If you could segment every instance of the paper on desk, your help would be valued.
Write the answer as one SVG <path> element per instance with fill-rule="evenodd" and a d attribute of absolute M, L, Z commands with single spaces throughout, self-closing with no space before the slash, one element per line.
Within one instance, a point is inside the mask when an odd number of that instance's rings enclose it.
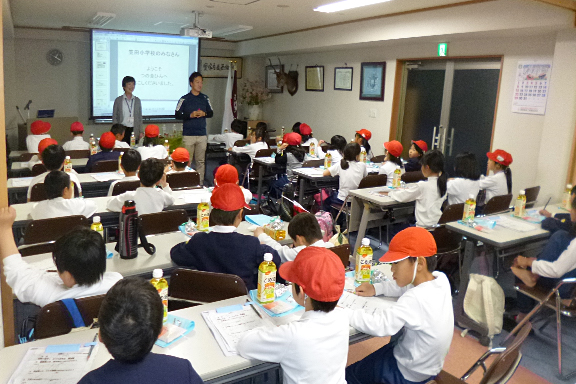
<path fill-rule="evenodd" d="M 181 197 L 184 201 L 185 203 L 190 204 L 200 204 L 202 199 L 203 198 L 207 198 L 209 200 L 211 196 L 211 194 L 209 190 L 205 189 L 198 189 L 194 190 L 189 190 L 185 191 Z"/>
<path fill-rule="evenodd" d="M 322 177 L 323 175 L 324 170 L 320 168 L 301 168 L 298 170 L 299 172 L 312 177 Z"/>
<path fill-rule="evenodd" d="M 362 310 L 370 314 L 374 314 L 377 309 L 384 309 L 389 307 L 395 304 L 393 301 L 383 300 L 379 298 L 371 297 L 366 297 L 358 296 L 350 292 L 344 291 L 341 297 L 338 302 L 339 307 Z"/>
<path fill-rule="evenodd" d="M 32 177 L 24 177 L 22 178 L 13 178 L 12 181 L 12 187 L 29 187 L 32 179 Z"/>
<path fill-rule="evenodd" d="M 498 225 L 515 231 L 522 232 L 528 232 L 539 228 L 538 225 L 531 224 L 512 218 L 504 216 L 500 216 L 496 221 L 496 225 Z"/>
<path fill-rule="evenodd" d="M 56 267 L 52 258 L 50 257 L 48 258 L 33 262 L 28 262 L 28 265 L 33 268 L 45 271 L 52 270 L 56 270 Z"/>
<path fill-rule="evenodd" d="M 95 179 L 96 181 L 103 182 L 114 180 L 119 180 L 125 177 L 124 176 L 124 175 L 117 172 L 100 172 L 102 173 L 97 173 L 91 174 L 91 177 Z"/>
<path fill-rule="evenodd" d="M 82 346 L 78 351 L 46 353 L 46 347 L 34 347 L 29 349 L 16 370 L 11 377 L 8 384 L 26 384 L 30 383 L 39 384 L 57 383 L 62 384 L 76 384 L 91 368 L 93 362 L 97 354 L 98 344 L 96 344 L 88 360 L 87 359 L 90 350 L 90 346 Z"/>

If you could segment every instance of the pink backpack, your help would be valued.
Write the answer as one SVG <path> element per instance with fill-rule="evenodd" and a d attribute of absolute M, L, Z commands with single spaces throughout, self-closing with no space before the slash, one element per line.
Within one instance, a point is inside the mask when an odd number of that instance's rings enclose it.
<path fill-rule="evenodd" d="M 315 214 L 315 216 L 318 222 L 321 230 L 323 234 L 323 241 L 327 242 L 333 235 L 333 222 L 332 217 L 329 212 L 320 211 Z"/>

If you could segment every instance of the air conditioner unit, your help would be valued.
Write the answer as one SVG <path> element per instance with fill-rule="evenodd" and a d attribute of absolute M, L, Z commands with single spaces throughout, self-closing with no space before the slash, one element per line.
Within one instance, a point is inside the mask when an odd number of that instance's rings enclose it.
<path fill-rule="evenodd" d="M 102 27 L 108 23 L 116 17 L 116 14 L 110 13 L 99 12 L 91 19 L 90 24 L 95 26 Z"/>

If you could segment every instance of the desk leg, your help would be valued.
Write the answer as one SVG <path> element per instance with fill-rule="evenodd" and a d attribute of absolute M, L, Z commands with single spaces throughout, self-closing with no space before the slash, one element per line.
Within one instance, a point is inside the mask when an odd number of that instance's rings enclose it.
<path fill-rule="evenodd" d="M 301 177 L 299 178 L 300 182 L 300 189 L 298 198 L 298 202 L 300 205 L 304 205 L 303 204 L 305 189 L 305 178 Z"/>
<path fill-rule="evenodd" d="M 263 167 L 260 167 L 259 172 L 258 178 L 257 193 L 257 207 L 258 211 L 260 209 L 261 201 L 262 190 L 263 178 Z"/>

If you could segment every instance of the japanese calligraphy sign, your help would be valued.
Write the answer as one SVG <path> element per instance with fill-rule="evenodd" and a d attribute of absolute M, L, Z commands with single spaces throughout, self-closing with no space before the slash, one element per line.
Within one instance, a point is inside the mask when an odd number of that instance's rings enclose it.
<path fill-rule="evenodd" d="M 203 77 L 208 78 L 227 78 L 229 69 L 232 61 L 236 61 L 237 77 L 238 79 L 242 78 L 242 58 L 238 57 L 218 57 L 210 56 L 208 57 L 201 57 L 199 70 Z"/>

